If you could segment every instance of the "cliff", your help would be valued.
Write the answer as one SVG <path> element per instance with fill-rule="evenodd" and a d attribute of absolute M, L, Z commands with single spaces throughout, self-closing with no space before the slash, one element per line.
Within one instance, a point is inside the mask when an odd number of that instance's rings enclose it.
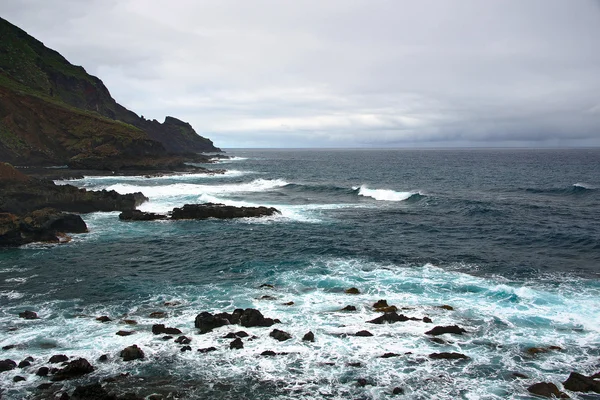
<path fill-rule="evenodd" d="M 108 160 L 109 167 L 121 165 L 125 160 L 166 159 L 172 164 L 183 164 L 179 159 L 175 161 L 171 155 L 220 151 L 211 141 L 198 135 L 190 125 L 172 117 L 167 117 L 164 123 L 144 119 L 116 102 L 100 79 L 88 74 L 82 67 L 72 65 L 56 51 L 48 48 L 19 28 L 0 17 L 0 160 L 18 164 L 40 165 L 80 163 L 98 165 L 97 160 Z M 148 163 L 133 161 L 135 165 Z"/>

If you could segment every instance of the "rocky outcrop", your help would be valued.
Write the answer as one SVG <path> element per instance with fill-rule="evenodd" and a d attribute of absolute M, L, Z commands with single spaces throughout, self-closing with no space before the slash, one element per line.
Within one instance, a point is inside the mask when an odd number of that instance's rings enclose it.
<path fill-rule="evenodd" d="M 222 204 L 208 203 L 204 204 L 187 204 L 180 208 L 174 208 L 171 214 L 171 219 L 177 220 L 186 219 L 206 219 L 210 218 L 225 219 L 271 216 L 280 212 L 272 207 L 241 207 L 227 206 Z"/>
<path fill-rule="evenodd" d="M 51 380 L 54 381 L 59 381 L 76 378 L 83 375 L 93 372 L 94 368 L 87 360 L 83 358 L 79 358 L 70 362 L 63 368 L 58 370 L 54 375 Z"/>
<path fill-rule="evenodd" d="M 291 339 L 292 335 L 287 332 L 277 329 L 275 329 L 270 332 L 269 336 L 279 341 L 285 341 Z"/>
<path fill-rule="evenodd" d="M 20 215 L 44 208 L 54 208 L 62 211 L 82 213 L 101 211 L 120 211 L 133 210 L 139 205 L 148 200 L 142 193 L 138 193 L 122 195 L 114 191 L 89 191 L 69 185 L 57 185 L 50 181 L 27 177 L 16 180 L 11 178 L 15 173 L 25 176 L 10 165 L 5 163 L 0 163 L 0 211 Z"/>
<path fill-rule="evenodd" d="M 165 215 L 148 212 L 144 212 L 137 210 L 129 210 L 123 212 L 119 215 L 119 219 L 125 221 L 145 221 L 160 220 L 165 219 L 168 217 Z"/>
<path fill-rule="evenodd" d="M 231 314 L 226 312 L 215 314 L 208 312 L 203 312 L 197 315 L 195 319 L 195 327 L 200 330 L 200 333 L 206 333 L 211 331 L 216 328 L 231 324 L 233 325 L 238 324 L 247 327 L 269 327 L 278 322 L 279 321 L 269 318 L 265 318 L 259 310 L 248 308 L 246 309 L 236 309 Z"/>
<path fill-rule="evenodd" d="M 36 242 L 60 242 L 62 237 L 67 233 L 82 233 L 87 232 L 87 227 L 85 223 L 79 215 L 63 213 L 54 209 L 46 208 L 47 209 L 37 210 L 22 217 L 17 216 L 9 213 L 0 213 L 0 246 L 18 246 L 29 243 Z"/>
<path fill-rule="evenodd" d="M 19 28 L 0 18 L 0 79 L 0 159 L 30 165 L 64 165 L 72 160 L 73 164 L 86 167 L 119 168 L 119 162 L 131 165 L 143 159 L 156 165 L 163 161 L 155 158 L 173 154 L 178 154 L 220 151 L 210 140 L 199 136 L 189 124 L 172 117 L 167 117 L 163 123 L 138 116 L 115 101 L 99 78 L 89 75 L 82 67 L 72 65 L 58 53 L 48 48 Z"/>

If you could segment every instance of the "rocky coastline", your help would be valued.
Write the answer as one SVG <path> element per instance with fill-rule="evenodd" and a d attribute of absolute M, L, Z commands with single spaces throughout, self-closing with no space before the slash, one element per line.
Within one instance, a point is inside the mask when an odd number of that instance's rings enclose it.
<path fill-rule="evenodd" d="M 143 346 L 134 343 L 113 354 L 103 354 L 95 360 L 88 360 L 77 355 L 56 354 L 47 359 L 36 359 L 30 356 L 22 360 L 0 360 L 0 373 L 12 374 L 14 383 L 35 379 L 42 382 L 31 388 L 33 399 L 129 399 L 150 399 L 187 398 L 185 386 L 175 389 L 169 385 L 157 392 L 150 377 L 136 376 L 142 365 L 162 362 L 156 354 L 147 356 Z M 98 324 L 113 325 L 117 336 L 150 335 L 163 342 L 171 343 L 172 358 L 192 351 L 199 359 L 212 352 L 234 352 L 241 349 L 254 347 L 253 342 L 263 337 L 272 344 L 272 349 L 258 351 L 253 357 L 284 357 L 290 354 L 281 350 L 277 344 L 288 341 L 311 348 L 326 332 L 313 333 L 314 327 L 307 326 L 305 335 L 296 337 L 285 330 L 286 322 L 272 316 L 265 316 L 257 308 L 248 308 L 217 312 L 202 311 L 184 327 L 167 326 L 162 323 L 155 323 L 150 326 L 138 325 L 137 321 L 117 316 L 102 315 L 93 317 Z M 527 393 L 544 398 L 569 398 L 580 393 L 600 394 L 600 372 L 589 376 L 573 371 L 561 382 L 538 382 L 518 371 L 506 372 L 516 382 L 522 382 L 514 386 L 522 395 Z M 423 324 L 422 334 L 440 342 L 451 341 L 463 335 L 474 337 L 477 333 L 456 325 L 428 327 L 435 325 L 429 315 L 407 316 L 396 311 L 389 311 L 391 307 L 415 314 L 415 307 L 409 309 L 387 304 L 386 299 L 381 299 L 370 305 L 357 305 L 384 318 L 363 321 L 366 324 L 400 324 L 411 321 Z M 432 369 L 449 368 L 453 365 L 472 362 L 474 356 L 455 352 L 432 352 L 419 362 L 432 363 Z M 120 374 L 113 376 L 105 376 L 101 379 L 92 373 L 102 364 L 107 362 L 118 363 Z M 525 348 L 524 357 L 551 356 L 551 351 L 562 351 L 559 346 Z M 375 377 L 361 374 L 352 384 L 357 388 L 377 386 Z M 409 395 L 411 389 L 400 384 L 384 388 L 384 392 L 391 396 Z M 209 334 L 220 336 L 219 346 L 206 347 L 203 336 Z M 25 310 L 19 314 L 20 319 L 43 320 L 35 311 Z M 380 354 L 378 358 L 415 357 L 411 352 L 403 354 L 389 353 Z M 344 336 L 344 338 L 374 336 L 368 329 Z M 150 314 L 150 318 L 167 318 L 168 311 L 157 311 Z M 358 371 L 371 361 L 363 360 L 349 365 Z M 356 312 L 356 306 L 352 305 L 331 312 Z M 179 303 L 166 302 L 161 307 L 177 307 Z M 274 285 L 265 284 L 260 287 L 267 290 L 273 289 Z M 449 311 L 448 305 L 433 307 Z M 4 346 L 3 350 L 9 350 L 16 345 Z M 128 327 L 126 331 L 120 327 L 123 323 Z M 352 291 L 346 291 L 346 295 L 351 295 Z"/>

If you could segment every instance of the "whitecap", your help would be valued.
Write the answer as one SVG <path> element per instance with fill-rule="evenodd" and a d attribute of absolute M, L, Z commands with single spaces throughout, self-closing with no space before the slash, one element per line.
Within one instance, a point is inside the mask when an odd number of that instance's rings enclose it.
<path fill-rule="evenodd" d="M 353 190 L 358 190 L 358 196 L 370 197 L 376 200 L 381 201 L 403 201 L 408 199 L 412 196 L 419 193 L 417 192 L 400 192 L 392 190 L 386 189 L 369 189 L 367 186 L 363 185 L 359 187 L 353 187 Z"/>

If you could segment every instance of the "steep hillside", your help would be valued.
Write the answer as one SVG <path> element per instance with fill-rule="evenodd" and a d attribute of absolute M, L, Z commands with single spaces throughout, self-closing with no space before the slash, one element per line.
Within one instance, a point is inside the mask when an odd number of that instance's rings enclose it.
<path fill-rule="evenodd" d="M 72 65 L 57 52 L 48 48 L 19 28 L 0 17 L 0 156 L 3 161 L 20 163 L 55 164 L 67 164 L 70 159 L 76 158 L 165 156 L 169 153 L 183 153 L 219 151 L 210 140 L 197 135 L 190 125 L 175 118 L 167 117 L 164 123 L 145 120 L 117 103 L 99 78 L 90 75 L 81 67 Z"/>

